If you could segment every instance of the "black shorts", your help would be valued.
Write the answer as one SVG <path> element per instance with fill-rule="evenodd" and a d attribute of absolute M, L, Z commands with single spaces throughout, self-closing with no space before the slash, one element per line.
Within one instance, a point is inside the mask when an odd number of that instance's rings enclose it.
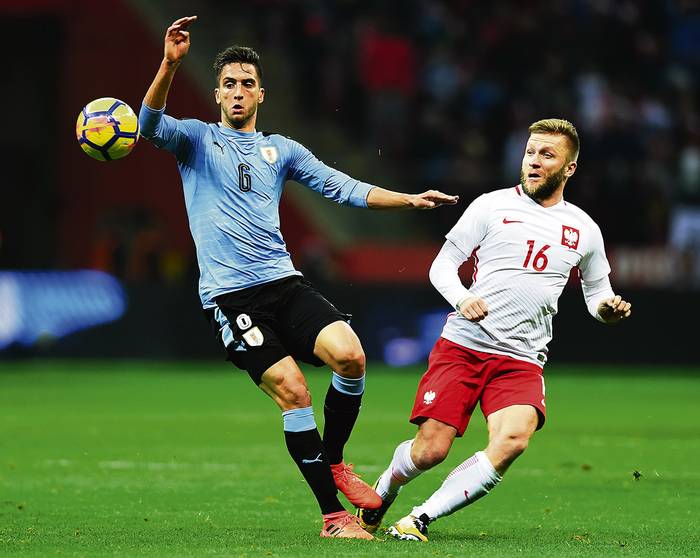
<path fill-rule="evenodd" d="M 314 353 L 315 341 L 320 331 L 328 325 L 337 321 L 350 321 L 351 316 L 340 312 L 307 281 L 299 276 L 293 276 L 222 295 L 215 298 L 217 307 L 204 310 L 217 339 L 225 347 L 229 360 L 240 369 L 247 371 L 255 383 L 259 385 L 264 372 L 275 363 L 288 356 L 315 366 L 320 366 L 324 364 Z"/>

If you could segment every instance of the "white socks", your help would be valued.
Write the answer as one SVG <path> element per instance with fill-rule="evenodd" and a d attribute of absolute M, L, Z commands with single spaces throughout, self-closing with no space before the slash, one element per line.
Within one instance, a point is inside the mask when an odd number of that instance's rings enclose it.
<path fill-rule="evenodd" d="M 454 469 L 447 477 L 440 488 L 421 505 L 414 508 L 410 515 L 417 517 L 425 514 L 432 520 L 448 515 L 470 504 L 489 493 L 502 478 L 496 471 L 488 458 L 483 451 L 479 451 Z"/>
<path fill-rule="evenodd" d="M 410 514 L 417 518 L 424 514 L 431 520 L 448 515 L 474 502 L 490 492 L 502 478 L 497 472 L 483 451 L 479 451 L 455 468 L 447 477 L 440 488 L 436 491 L 421 505 L 414 508 Z M 389 495 L 396 496 L 403 486 L 424 472 L 416 466 L 411 458 L 412 439 L 400 443 L 394 453 L 391 463 L 381 476 L 376 488 L 377 493 L 384 499 Z"/>
<path fill-rule="evenodd" d="M 402 442 L 396 449 L 391 462 L 388 468 L 381 476 L 376 489 L 377 493 L 384 498 L 388 494 L 396 495 L 402 487 L 416 477 L 423 473 L 423 470 L 417 468 L 411 458 L 411 451 L 413 439 Z"/>

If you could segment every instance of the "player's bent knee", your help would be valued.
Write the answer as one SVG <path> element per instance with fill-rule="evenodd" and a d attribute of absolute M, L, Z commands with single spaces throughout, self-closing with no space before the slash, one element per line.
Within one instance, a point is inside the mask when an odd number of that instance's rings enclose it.
<path fill-rule="evenodd" d="M 360 342 L 357 336 L 346 322 L 338 321 L 327 326 L 318 334 L 313 353 L 322 360 L 341 376 L 352 378 L 359 378 L 365 373 L 366 359 Z"/>
<path fill-rule="evenodd" d="M 516 458 L 520 455 L 527 449 L 529 442 L 529 436 L 525 434 L 511 434 L 509 435 L 501 436 L 496 440 L 494 441 L 500 452 L 505 456 L 511 460 Z"/>
<path fill-rule="evenodd" d="M 336 372 L 342 376 L 351 377 L 360 377 L 365 373 L 366 363 L 366 359 L 365 354 L 361 347 L 346 347 L 336 352 L 332 355 L 336 365 Z"/>
<path fill-rule="evenodd" d="M 425 447 L 420 447 L 413 451 L 411 457 L 416 467 L 422 470 L 427 470 L 443 462 L 449 453 L 449 447 L 433 446 L 423 446 Z"/>
<path fill-rule="evenodd" d="M 517 457 L 522 454 L 527 448 L 530 440 L 526 437 L 513 437 L 509 440 L 510 448 L 510 454 Z"/>

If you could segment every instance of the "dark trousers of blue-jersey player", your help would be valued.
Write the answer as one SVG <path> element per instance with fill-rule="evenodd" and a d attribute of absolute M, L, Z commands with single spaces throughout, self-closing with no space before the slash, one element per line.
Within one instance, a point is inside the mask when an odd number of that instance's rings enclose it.
<path fill-rule="evenodd" d="M 207 310 L 207 316 L 218 339 L 226 349 L 228 357 L 238 368 L 247 371 L 252 380 L 282 408 L 284 434 L 288 450 L 315 495 L 324 516 L 345 511 L 337 495 L 338 476 L 344 477 L 352 493 L 343 490 L 352 504 L 359 505 L 358 498 L 370 507 L 380 507 L 381 498 L 349 470 L 343 461 L 343 449 L 349 438 L 359 413 L 365 381 L 365 358 L 359 340 L 348 324 L 350 316 L 339 311 L 309 283 L 298 275 L 216 297 L 217 308 Z M 317 366 L 328 365 L 334 370 L 324 403 L 325 426 L 322 440 L 317 428 L 305 379 L 294 359 Z"/>

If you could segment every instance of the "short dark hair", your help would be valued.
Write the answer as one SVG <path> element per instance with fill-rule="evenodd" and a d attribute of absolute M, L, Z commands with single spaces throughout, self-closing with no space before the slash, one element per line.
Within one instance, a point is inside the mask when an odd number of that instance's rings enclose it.
<path fill-rule="evenodd" d="M 231 63 L 251 64 L 256 68 L 259 80 L 261 83 L 263 78 L 263 74 L 259 55 L 256 51 L 249 47 L 235 45 L 227 48 L 223 51 L 217 54 L 214 61 L 213 68 L 215 72 L 217 84 L 224 66 Z"/>

